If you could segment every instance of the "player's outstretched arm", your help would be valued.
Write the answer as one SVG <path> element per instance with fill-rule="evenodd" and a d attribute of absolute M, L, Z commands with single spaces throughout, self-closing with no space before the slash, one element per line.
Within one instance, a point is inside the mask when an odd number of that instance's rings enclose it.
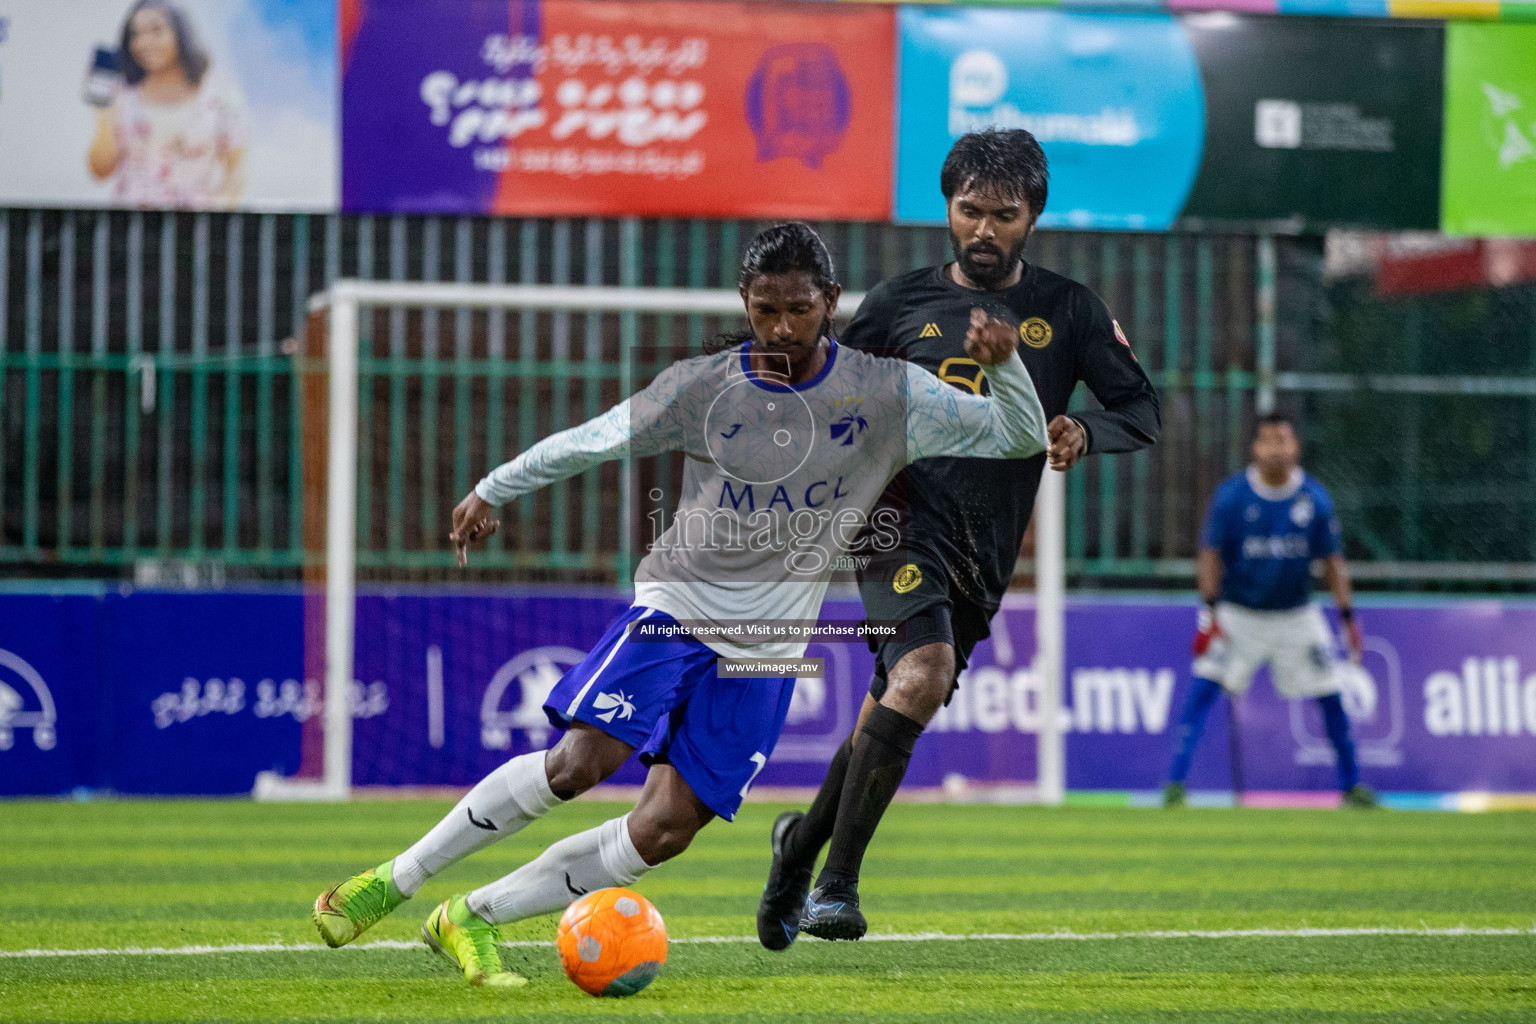
<path fill-rule="evenodd" d="M 1160 406 L 1155 390 L 1133 354 L 1126 336 L 1100 299 L 1085 287 L 1076 293 L 1073 320 L 1080 334 L 1078 363 L 1079 374 L 1103 408 L 1075 412 L 1060 425 L 1064 469 L 1086 454 L 1134 451 L 1157 443 L 1161 430 Z M 1082 431 L 1080 450 L 1076 439 L 1077 428 Z M 1068 419 L 1079 427 L 1069 429 Z"/>
<path fill-rule="evenodd" d="M 475 486 L 475 494 L 492 505 L 499 505 L 585 471 L 611 459 L 622 458 L 632 447 L 631 402 L 626 400 L 599 417 L 543 439 L 510 461 L 493 470 Z"/>
<path fill-rule="evenodd" d="M 627 454 L 649 455 L 681 446 L 684 432 L 677 409 L 691 376 L 683 363 L 667 368 L 650 386 L 601 415 L 540 441 L 512 460 L 491 471 L 454 509 L 451 539 L 458 547 L 460 565 L 465 565 L 467 544 L 489 537 L 498 527 L 490 512 L 499 505 Z"/>
<path fill-rule="evenodd" d="M 966 342 L 967 352 L 980 364 L 990 384 L 990 398 L 964 394 L 915 364 L 907 363 L 908 403 L 908 461 L 937 456 L 1024 458 L 1043 452 L 1047 446 L 1046 420 L 1033 383 L 1016 352 L 1017 339 L 1013 329 L 976 308 Z"/>

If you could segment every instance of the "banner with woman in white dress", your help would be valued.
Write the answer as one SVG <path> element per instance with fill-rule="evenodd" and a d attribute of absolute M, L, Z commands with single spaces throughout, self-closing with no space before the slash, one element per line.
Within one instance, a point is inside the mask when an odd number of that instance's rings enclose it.
<path fill-rule="evenodd" d="M 339 178 L 334 7 L 327 3 L 296 4 L 285 0 L 0 0 L 0 204 L 206 210 L 335 210 Z"/>

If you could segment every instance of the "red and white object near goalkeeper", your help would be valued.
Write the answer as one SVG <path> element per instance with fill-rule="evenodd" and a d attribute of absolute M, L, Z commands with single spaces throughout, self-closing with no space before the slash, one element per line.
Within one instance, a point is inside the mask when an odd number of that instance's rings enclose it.
<path fill-rule="evenodd" d="M 629 889 L 615 887 L 593 891 L 570 904 L 558 924 L 557 946 L 565 973 L 582 990 L 593 996 L 623 997 L 636 994 L 652 982 L 665 964 L 669 942 L 662 916 L 645 897 Z"/>

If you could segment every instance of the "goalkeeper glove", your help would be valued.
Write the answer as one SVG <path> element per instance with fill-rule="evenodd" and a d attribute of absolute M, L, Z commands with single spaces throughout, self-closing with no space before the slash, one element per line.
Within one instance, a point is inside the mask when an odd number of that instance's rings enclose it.
<path fill-rule="evenodd" d="M 1197 615 L 1197 630 L 1191 647 L 1195 658 L 1205 655 L 1213 642 L 1221 635 L 1221 629 L 1216 620 L 1214 603 L 1209 602 L 1202 605 Z"/>
<path fill-rule="evenodd" d="M 1358 621 L 1355 617 L 1352 608 L 1348 606 L 1341 606 L 1338 611 L 1343 624 L 1350 658 L 1354 663 L 1358 664 L 1362 661 L 1363 649 L 1363 632 Z"/>

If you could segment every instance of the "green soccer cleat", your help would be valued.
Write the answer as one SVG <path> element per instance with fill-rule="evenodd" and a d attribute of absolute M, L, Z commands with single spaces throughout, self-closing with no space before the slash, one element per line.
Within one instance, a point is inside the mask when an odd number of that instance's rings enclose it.
<path fill-rule="evenodd" d="M 423 938 L 427 945 L 462 972 L 471 985 L 497 987 L 519 987 L 527 984 L 527 979 L 503 969 L 498 950 L 500 938 L 497 926 L 485 920 L 468 907 L 465 896 L 461 894 L 448 899 L 434 909 L 422 927 Z"/>
<path fill-rule="evenodd" d="M 1181 782 L 1170 782 L 1163 788 L 1162 803 L 1163 808 L 1177 808 L 1184 807 L 1186 803 L 1186 793 L 1185 784 Z"/>
<path fill-rule="evenodd" d="M 391 862 L 376 869 L 371 869 L 337 884 L 315 899 L 313 919 L 325 942 L 334 949 L 351 942 L 397 907 L 407 899 L 395 886 L 390 876 Z"/>
<path fill-rule="evenodd" d="M 1347 809 L 1377 809 L 1381 807 L 1376 793 L 1370 786 L 1358 783 L 1343 793 L 1340 806 Z"/>

